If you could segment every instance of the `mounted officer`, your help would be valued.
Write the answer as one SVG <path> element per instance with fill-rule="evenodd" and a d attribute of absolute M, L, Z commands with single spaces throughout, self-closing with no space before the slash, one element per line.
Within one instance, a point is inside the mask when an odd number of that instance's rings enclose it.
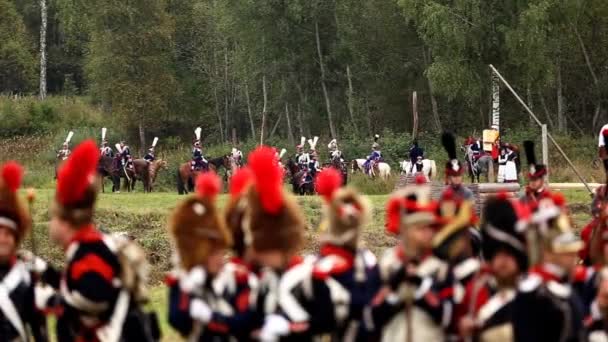
<path fill-rule="evenodd" d="M 158 137 L 155 137 L 151 146 L 148 150 L 147 154 L 143 158 L 148 164 L 156 160 L 155 153 L 155 148 L 157 144 L 158 140 Z"/>
<path fill-rule="evenodd" d="M 122 168 L 131 170 L 133 169 L 132 158 L 130 150 L 130 147 L 126 144 L 124 140 L 123 139 L 120 143 L 116 145 L 117 150 L 118 152 L 116 156 L 120 161 L 120 164 Z"/>
<path fill-rule="evenodd" d="M 207 161 L 204 157 L 202 151 L 200 139 L 201 137 L 201 133 L 202 129 L 198 126 L 195 130 L 196 139 L 193 144 L 191 166 L 191 170 L 206 170 L 208 166 Z"/>
<path fill-rule="evenodd" d="M 374 142 L 372 145 L 372 152 L 370 156 L 369 155 L 366 161 L 365 160 L 364 166 L 366 174 L 371 175 L 371 171 L 374 166 L 378 163 L 382 161 L 382 155 L 380 150 L 380 146 L 378 142 L 378 141 L 380 137 L 377 133 L 374 137 Z"/>
<path fill-rule="evenodd" d="M 108 147 L 108 142 L 106 139 L 107 132 L 107 128 L 103 127 L 102 130 L 101 140 L 100 155 L 102 157 L 107 157 L 111 158 L 114 157 L 114 153 L 111 147 L 109 145 Z"/>
<path fill-rule="evenodd" d="M 301 137 L 300 144 L 296 145 L 296 152 L 294 156 L 294 162 L 298 164 L 300 163 L 300 158 L 304 153 L 304 149 L 306 142 L 306 137 Z"/>
<path fill-rule="evenodd" d="M 71 151 L 69 147 L 69 144 L 74 134 L 71 130 L 66 138 L 66 139 L 62 145 L 62 147 L 58 152 L 56 157 L 59 161 L 63 161 L 67 160 L 71 153 Z"/>
<path fill-rule="evenodd" d="M 242 167 L 244 163 L 243 162 L 243 154 L 241 150 L 237 147 L 233 147 L 231 151 L 231 156 L 235 162 L 238 167 Z"/>
<path fill-rule="evenodd" d="M 422 161 L 424 158 L 424 149 L 420 148 L 417 140 L 414 140 L 412 145 L 410 148 L 409 153 L 409 157 L 411 164 L 410 172 L 414 172 L 414 168 L 416 168 L 417 172 L 421 172 L 422 170 Z"/>
<path fill-rule="evenodd" d="M 308 141 L 310 148 L 308 155 L 308 163 L 306 166 L 310 173 L 312 178 L 314 179 L 315 178 L 317 173 L 320 169 L 320 165 L 318 161 L 318 155 L 316 150 L 316 146 L 318 142 L 319 137 L 315 136 L 313 139 L 309 139 Z"/>

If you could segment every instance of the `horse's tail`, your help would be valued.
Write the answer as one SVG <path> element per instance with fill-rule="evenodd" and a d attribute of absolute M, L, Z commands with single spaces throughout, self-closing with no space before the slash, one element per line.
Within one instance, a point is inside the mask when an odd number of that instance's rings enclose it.
<path fill-rule="evenodd" d="M 181 176 L 180 168 L 178 167 L 176 175 L 177 176 L 176 178 L 177 190 L 179 195 L 183 195 L 184 193 L 184 184 L 183 180 Z"/>

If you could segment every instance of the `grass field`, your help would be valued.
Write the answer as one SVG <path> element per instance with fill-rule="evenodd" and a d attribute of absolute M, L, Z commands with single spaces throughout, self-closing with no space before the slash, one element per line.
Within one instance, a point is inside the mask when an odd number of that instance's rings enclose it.
<path fill-rule="evenodd" d="M 166 318 L 166 292 L 162 282 L 164 274 L 170 267 L 171 248 L 166 230 L 167 217 L 170 211 L 183 196 L 172 193 L 154 193 L 150 194 L 134 193 L 122 193 L 118 194 L 100 194 L 95 220 L 104 231 L 122 231 L 134 236 L 147 252 L 152 265 L 151 284 L 151 300 L 150 307 L 158 313 L 165 338 L 164 341 L 172 341 L 179 340 L 179 336 L 168 326 Z M 37 253 L 58 267 L 62 265 L 63 255 L 61 249 L 50 244 L 47 231 L 48 227 L 49 205 L 54 195 L 53 189 L 36 190 L 34 237 Z M 385 249 L 394 244 L 394 239 L 384 234 L 384 206 L 389 195 L 369 195 L 372 206 L 372 221 L 364 227 L 362 238 L 366 246 L 378 255 Z M 322 212 L 322 200 L 315 196 L 296 198 L 304 212 L 308 222 L 307 244 L 304 252 L 314 252 L 318 247 L 317 238 Z M 579 229 L 589 218 L 588 210 L 590 199 L 587 192 L 580 190 L 565 192 L 575 225 Z M 219 205 L 223 206 L 227 199 L 227 195 L 219 195 Z M 29 238 L 24 242 L 25 248 L 31 248 L 33 241 Z"/>

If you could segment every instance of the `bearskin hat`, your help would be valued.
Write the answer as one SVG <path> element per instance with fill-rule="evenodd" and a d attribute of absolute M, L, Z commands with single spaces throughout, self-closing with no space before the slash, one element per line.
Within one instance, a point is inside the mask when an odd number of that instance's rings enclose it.
<path fill-rule="evenodd" d="M 279 166 L 273 150 L 266 146 L 260 146 L 249 155 L 249 164 L 254 176 L 254 182 L 247 195 L 247 202 L 249 206 L 244 219 L 243 227 L 245 231 L 245 241 L 252 246 L 255 251 L 261 251 L 278 250 L 290 253 L 296 252 L 301 246 L 304 238 L 305 220 L 294 198 L 283 190 L 283 172 Z"/>
<path fill-rule="evenodd" d="M 433 239 L 433 245 L 434 253 L 440 258 L 446 260 L 459 253 L 461 251 L 455 251 L 452 243 L 464 234 L 470 235 L 469 230 L 475 223 L 477 218 L 473 209 L 474 204 L 470 201 L 459 200 L 452 191 L 445 191 L 438 202 L 437 211 L 441 221 L 441 227 Z"/>
<path fill-rule="evenodd" d="M 446 176 L 459 176 L 463 174 L 464 170 L 462 163 L 458 160 L 457 156 L 455 138 L 452 134 L 448 132 L 443 132 L 441 140 L 444 148 L 448 155 L 448 162 L 446 163 L 445 170 Z"/>
<path fill-rule="evenodd" d="M 30 230 L 32 225 L 30 214 L 24 202 L 18 195 L 18 190 L 21 185 L 23 174 L 23 169 L 17 162 L 9 161 L 1 167 L 0 188 L 0 227 L 5 227 L 14 233 L 17 243 L 19 243 Z"/>
<path fill-rule="evenodd" d="M 96 173 L 98 161 L 98 150 L 94 140 L 86 140 L 77 146 L 58 172 L 55 200 L 54 214 L 64 220 L 76 227 L 81 227 L 93 222 L 94 206 L 97 195 Z"/>
<path fill-rule="evenodd" d="M 253 181 L 253 173 L 249 168 L 245 167 L 238 170 L 230 179 L 229 191 L 230 193 L 230 198 L 225 208 L 225 218 L 228 228 L 232 234 L 233 245 L 233 249 L 238 256 L 242 256 L 246 250 L 245 237 L 242 224 L 245 212 L 247 208 L 247 201 L 245 195 Z"/>
<path fill-rule="evenodd" d="M 529 141 L 524 141 L 524 148 L 526 156 L 527 161 L 529 166 L 528 179 L 532 180 L 537 179 L 544 177 L 547 173 L 547 169 L 545 165 L 537 163 L 534 147 L 534 142 L 527 140 Z"/>
<path fill-rule="evenodd" d="M 363 225 L 368 221 L 370 213 L 370 206 L 368 200 L 352 189 L 348 188 L 341 188 L 343 180 L 340 172 L 334 168 L 326 168 L 316 177 L 316 191 L 322 196 L 326 203 L 325 212 L 325 217 L 328 230 L 326 240 L 331 243 L 340 246 L 348 247 L 354 250 L 358 247 L 358 239 Z"/>
<path fill-rule="evenodd" d="M 221 188 L 221 179 L 213 172 L 208 172 L 199 175 L 196 180 L 196 193 L 180 203 L 174 210 L 169 221 L 169 230 L 176 248 L 181 266 L 186 270 L 204 264 L 211 253 L 215 250 L 230 247 L 232 242 L 232 237 L 227 228 L 223 217 L 216 206 L 215 199 Z"/>
<path fill-rule="evenodd" d="M 538 204 L 538 210 L 535 211 L 531 219 L 532 227 L 531 231 L 535 233 L 545 250 L 549 250 L 555 253 L 572 253 L 580 251 L 585 246 L 580 239 L 574 232 L 570 219 L 565 208 L 565 197 L 560 193 L 553 193 L 541 199 Z"/>
<path fill-rule="evenodd" d="M 527 270 L 528 266 L 528 253 L 525 236 L 525 231 L 527 227 L 531 214 L 528 207 L 522 203 L 509 198 L 504 194 L 499 194 L 499 196 L 491 199 L 484 205 L 481 225 L 482 245 L 482 252 L 485 259 L 490 260 L 500 251 L 504 251 L 514 256 L 521 271 Z"/>
<path fill-rule="evenodd" d="M 387 203 L 386 212 L 386 231 L 390 234 L 399 234 L 400 228 L 415 224 L 420 224 L 435 225 L 439 223 L 439 218 L 437 214 L 437 202 L 431 200 L 431 187 L 424 176 L 416 176 L 416 183 L 407 186 L 402 189 L 395 191 Z"/>

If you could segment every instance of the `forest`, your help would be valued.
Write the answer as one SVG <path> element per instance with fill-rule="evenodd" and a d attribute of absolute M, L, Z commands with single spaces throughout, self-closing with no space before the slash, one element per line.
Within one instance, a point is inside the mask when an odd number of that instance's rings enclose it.
<path fill-rule="evenodd" d="M 448 128 L 463 136 L 489 127 L 492 109 L 492 76 L 489 65 L 494 64 L 552 132 L 575 136 L 592 136 L 607 120 L 608 36 L 608 0 L 185 0 L 0 0 L 0 92 L 8 97 L 78 97 L 101 109 L 104 121 L 119 128 L 139 146 L 146 146 L 153 136 L 179 137 L 186 142 L 192 138 L 192 129 L 201 125 L 205 142 L 229 142 L 235 134 L 239 141 L 281 138 L 294 146 L 301 135 L 371 140 L 373 134 L 387 130 L 410 133 L 417 130 L 434 134 Z M 501 129 L 514 131 L 531 125 L 527 114 L 503 86 L 500 90 Z M 29 133 L 6 120 L 7 112 L 0 113 L 5 124 L 3 136 Z M 412 98 L 415 91 L 420 119 L 415 124 L 412 114 Z"/>

